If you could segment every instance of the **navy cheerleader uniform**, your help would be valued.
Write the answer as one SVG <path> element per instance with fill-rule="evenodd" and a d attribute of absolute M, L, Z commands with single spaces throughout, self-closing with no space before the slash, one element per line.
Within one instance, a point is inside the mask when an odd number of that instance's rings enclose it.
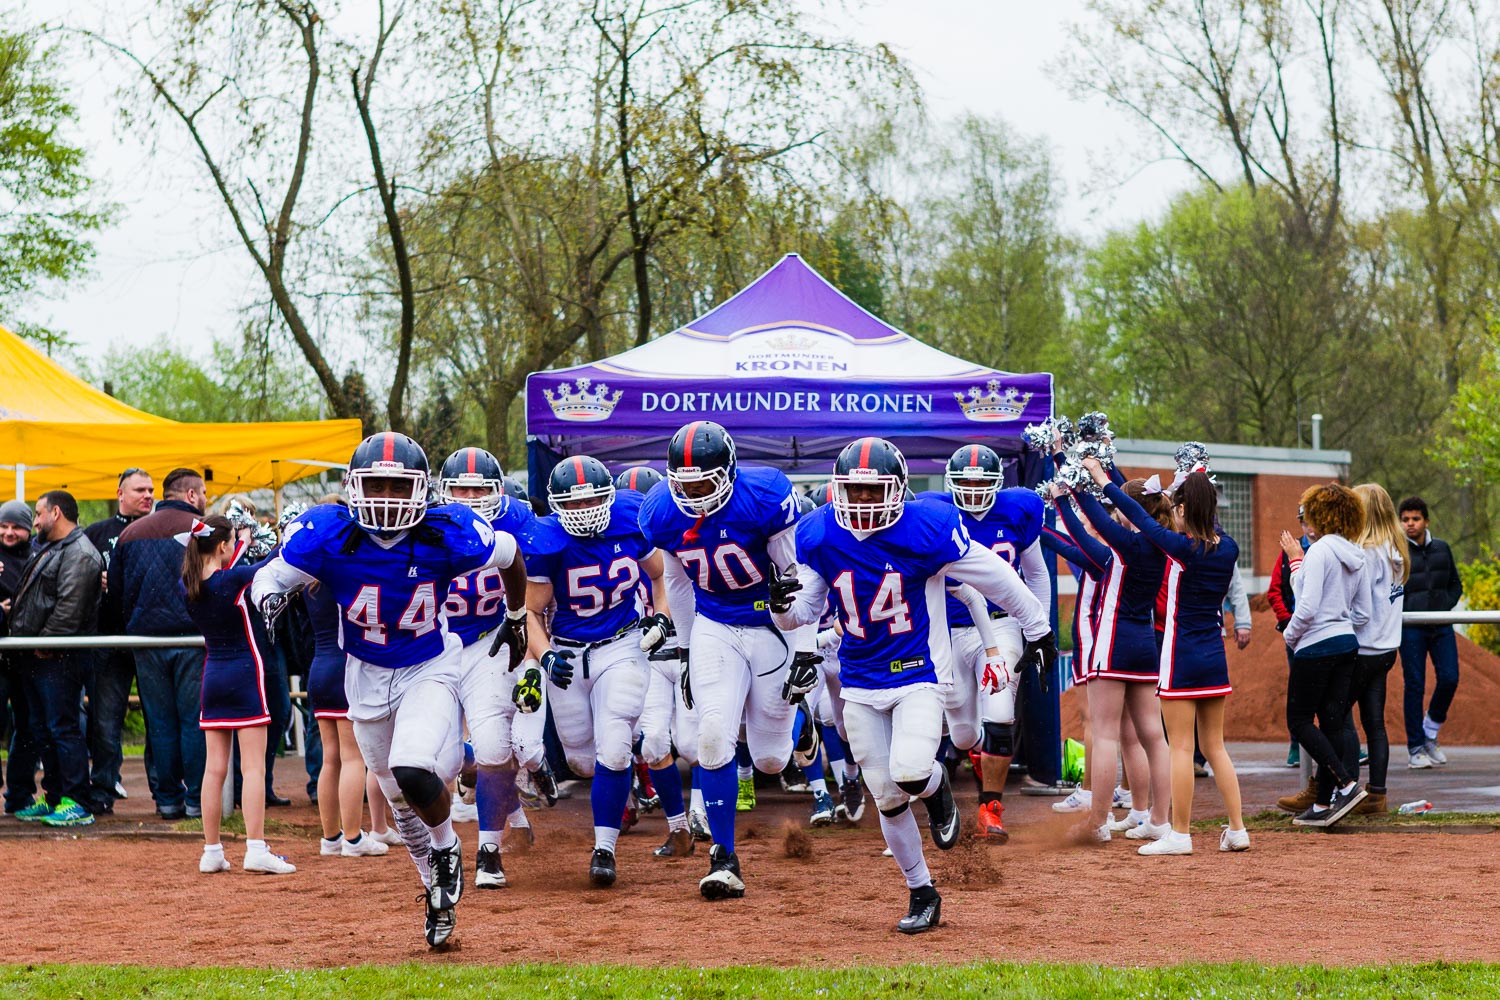
<path fill-rule="evenodd" d="M 1222 606 L 1229 589 L 1239 551 L 1236 541 L 1219 529 L 1219 543 L 1211 550 L 1189 536 L 1161 527 L 1143 508 L 1113 485 L 1105 491 L 1125 516 L 1141 529 L 1141 534 L 1168 557 L 1167 600 L 1159 674 L 1158 693 L 1161 698 L 1186 699 L 1222 697 L 1232 693 L 1222 632 Z"/>
<path fill-rule="evenodd" d="M 318 585 L 304 589 L 303 597 L 311 624 L 314 643 L 314 653 L 308 676 L 308 694 L 314 717 L 320 719 L 346 719 L 349 707 L 345 690 L 345 669 L 347 658 L 340 641 L 340 610 L 329 587 Z"/>
<path fill-rule="evenodd" d="M 1102 586 L 1098 631 L 1091 669 L 1091 677 L 1139 683 L 1158 681 L 1160 672 L 1153 622 L 1155 603 L 1166 567 L 1166 560 L 1160 549 L 1143 535 L 1118 524 L 1091 494 L 1081 491 L 1074 494 L 1081 510 L 1098 531 L 1112 556 L 1108 574 Z M 1112 483 L 1106 490 L 1106 496 L 1125 495 Z"/>
<path fill-rule="evenodd" d="M 1068 529 L 1069 536 L 1045 527 L 1042 540 L 1045 547 L 1068 560 L 1075 570 L 1078 587 L 1073 625 L 1072 681 L 1075 686 L 1086 685 L 1096 643 L 1100 597 L 1102 593 L 1100 584 L 1106 579 L 1112 559 L 1108 549 L 1088 535 L 1071 503 L 1057 503 L 1057 508 Z"/>
<path fill-rule="evenodd" d="M 246 592 L 260 564 L 232 566 L 218 571 L 201 584 L 200 600 L 185 602 L 188 615 L 204 637 L 206 649 L 200 698 L 201 704 L 200 729 L 237 729 L 268 725 L 271 719 L 266 695 L 262 654 L 253 639 L 249 604 Z"/>

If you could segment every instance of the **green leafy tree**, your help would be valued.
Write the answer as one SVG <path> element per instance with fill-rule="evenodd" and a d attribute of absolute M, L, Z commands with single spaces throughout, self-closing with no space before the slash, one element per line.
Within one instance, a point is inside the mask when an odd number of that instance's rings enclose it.
<path fill-rule="evenodd" d="M 44 47 L 35 35 L 0 30 L 0 315 L 11 314 L 26 297 L 49 282 L 63 282 L 83 274 L 94 251 L 88 235 L 104 225 L 110 213 L 87 198 L 91 185 L 85 169 L 83 149 L 69 142 L 67 132 L 76 125 L 77 112 L 57 78 L 59 57 L 55 49 Z M 61 333 L 6 317 L 18 332 L 43 342 L 49 354 L 68 341 Z"/>

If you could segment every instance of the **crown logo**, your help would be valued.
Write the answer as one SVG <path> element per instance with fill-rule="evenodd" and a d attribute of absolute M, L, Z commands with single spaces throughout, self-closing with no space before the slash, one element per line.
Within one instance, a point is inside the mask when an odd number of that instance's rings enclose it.
<path fill-rule="evenodd" d="M 770 348 L 778 351 L 795 352 L 808 350 L 814 347 L 816 343 L 816 338 L 789 332 L 767 339 L 766 343 Z"/>
<path fill-rule="evenodd" d="M 953 393 L 967 419 L 982 422 L 1009 421 L 1018 419 L 1033 396 L 1031 392 L 1021 394 L 1015 387 L 1007 387 L 1002 390 L 1000 379 L 990 379 L 986 385 L 987 392 L 983 392 L 979 387 L 971 387 L 966 396 L 961 393 Z"/>
<path fill-rule="evenodd" d="M 586 377 L 575 379 L 574 385 L 562 384 L 556 390 L 544 388 L 544 395 L 554 415 L 562 420 L 574 422 L 598 422 L 608 418 L 624 395 L 623 390 L 615 390 L 612 394 L 606 384 L 592 385 L 592 380 Z"/>

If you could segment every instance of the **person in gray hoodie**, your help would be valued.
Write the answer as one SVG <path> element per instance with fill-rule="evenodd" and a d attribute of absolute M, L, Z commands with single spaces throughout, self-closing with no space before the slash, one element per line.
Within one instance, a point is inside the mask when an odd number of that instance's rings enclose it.
<path fill-rule="evenodd" d="M 1364 484 L 1354 488 L 1364 507 L 1365 525 L 1359 541 L 1365 552 L 1364 582 L 1370 605 L 1370 617 L 1364 625 L 1355 627 L 1360 649 L 1349 693 L 1351 712 L 1344 764 L 1352 772 L 1358 767 L 1358 741 L 1352 730 L 1352 707 L 1358 705 L 1368 747 L 1369 760 L 1368 797 L 1354 809 L 1358 813 L 1383 813 L 1387 810 L 1386 785 L 1390 752 L 1384 716 L 1388 674 L 1394 664 L 1401 643 L 1404 587 L 1409 571 L 1405 539 L 1390 495 L 1378 484 Z"/>
<path fill-rule="evenodd" d="M 1358 773 L 1345 766 L 1349 688 L 1359 652 L 1356 630 L 1370 619 L 1370 599 L 1365 583 L 1365 551 L 1351 539 L 1360 537 L 1364 521 L 1363 507 L 1356 493 L 1341 485 L 1332 483 L 1307 489 L 1301 501 L 1310 536 L 1315 537 L 1305 556 L 1291 565 L 1296 607 L 1283 635 L 1293 651 L 1286 716 L 1290 731 L 1317 761 L 1317 794 L 1314 804 L 1293 820 L 1297 825 L 1326 827 L 1339 821 L 1367 795 L 1357 782 Z"/>

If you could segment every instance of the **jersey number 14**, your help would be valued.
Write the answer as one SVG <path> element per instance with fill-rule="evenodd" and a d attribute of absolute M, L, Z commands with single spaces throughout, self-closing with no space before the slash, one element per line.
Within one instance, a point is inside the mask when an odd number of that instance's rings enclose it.
<path fill-rule="evenodd" d="M 866 625 L 889 621 L 888 629 L 891 634 L 903 634 L 912 630 L 910 608 L 904 597 L 902 576 L 894 572 L 887 572 L 880 582 L 863 622 L 855 592 L 853 571 L 845 570 L 834 579 L 833 588 L 838 592 L 845 614 L 844 628 L 847 633 L 859 639 L 867 638 Z"/>

